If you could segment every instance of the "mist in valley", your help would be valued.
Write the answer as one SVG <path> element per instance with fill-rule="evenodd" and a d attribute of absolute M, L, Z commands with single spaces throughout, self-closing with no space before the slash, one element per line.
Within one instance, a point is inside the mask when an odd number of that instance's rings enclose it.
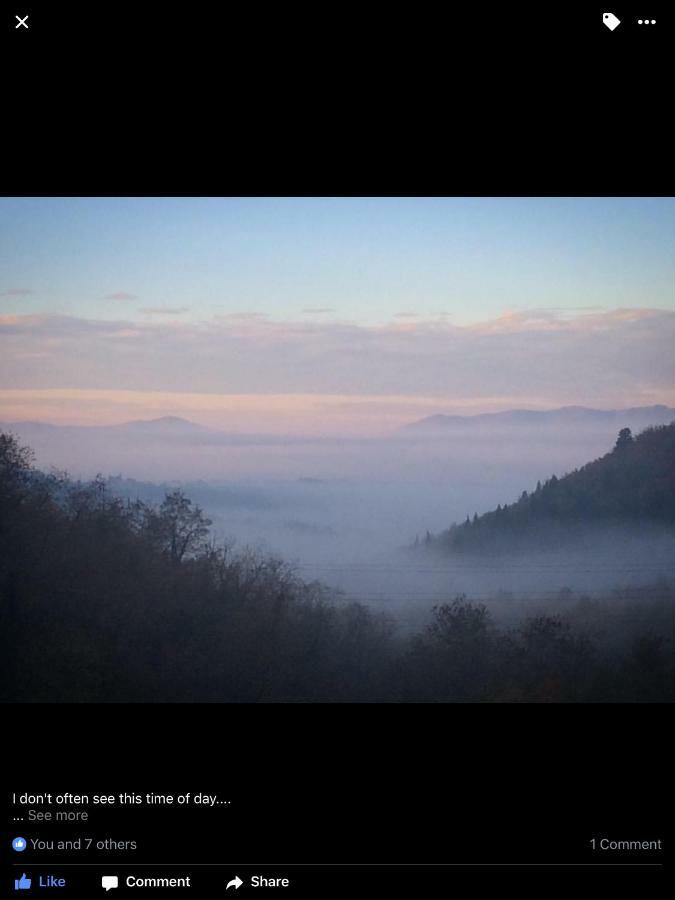
<path fill-rule="evenodd" d="M 675 394 L 672 246 L 675 234 L 675 205 L 670 198 L 142 198 L 32 198 L 0 200 L 0 229 L 5 247 L 0 288 L 0 644 L 1 684 L 11 700 L 346 701 L 675 700 Z"/>
<path fill-rule="evenodd" d="M 371 438 L 310 438 L 224 433 L 175 418 L 100 428 L 57 427 L 32 423 L 14 423 L 13 431 L 35 449 L 39 467 L 65 469 L 74 478 L 88 479 L 103 473 L 115 495 L 159 504 L 166 492 L 178 486 L 209 516 L 214 541 L 240 551 L 247 548 L 285 560 L 304 581 L 319 581 L 345 600 L 356 600 L 375 610 L 391 614 L 401 632 L 415 631 L 427 623 L 433 607 L 460 595 L 484 604 L 498 620 L 508 623 L 527 615 L 566 609 L 582 595 L 598 598 L 617 588 L 629 590 L 675 575 L 675 535 L 664 528 L 633 529 L 622 526 L 577 531 L 573 540 L 561 547 L 476 557 L 430 550 L 425 545 L 428 533 L 435 536 L 454 524 L 514 500 L 553 474 L 560 476 L 609 451 L 616 436 L 615 421 L 583 423 L 572 429 L 566 424 L 517 424 L 463 421 L 451 428 L 418 427 Z"/>

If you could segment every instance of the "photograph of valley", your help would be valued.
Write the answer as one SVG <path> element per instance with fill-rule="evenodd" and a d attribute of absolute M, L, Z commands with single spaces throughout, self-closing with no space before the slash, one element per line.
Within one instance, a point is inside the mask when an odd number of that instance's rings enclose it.
<path fill-rule="evenodd" d="M 675 701 L 675 201 L 670 198 L 412 198 L 0 197 L 0 593 L 1 689 L 4 702 L 341 703 L 650 703 Z"/>

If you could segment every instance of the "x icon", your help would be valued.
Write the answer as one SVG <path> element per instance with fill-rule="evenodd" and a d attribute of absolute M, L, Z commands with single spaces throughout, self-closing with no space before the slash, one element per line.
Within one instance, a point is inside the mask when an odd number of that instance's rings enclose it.
<path fill-rule="evenodd" d="M 29 16 L 27 15 L 22 18 L 18 15 L 14 15 L 17 20 L 17 24 L 14 29 L 17 29 L 22 26 L 28 30 L 28 26 L 26 22 Z"/>

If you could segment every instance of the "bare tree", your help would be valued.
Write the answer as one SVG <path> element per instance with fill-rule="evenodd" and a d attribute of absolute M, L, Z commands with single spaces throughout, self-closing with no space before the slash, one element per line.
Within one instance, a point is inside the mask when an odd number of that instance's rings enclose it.
<path fill-rule="evenodd" d="M 158 511 L 147 509 L 146 514 L 147 519 L 146 528 L 149 535 L 175 562 L 180 562 L 187 556 L 194 555 L 208 548 L 209 526 L 213 523 L 204 514 L 199 506 L 194 506 L 180 489 L 167 494 Z"/>

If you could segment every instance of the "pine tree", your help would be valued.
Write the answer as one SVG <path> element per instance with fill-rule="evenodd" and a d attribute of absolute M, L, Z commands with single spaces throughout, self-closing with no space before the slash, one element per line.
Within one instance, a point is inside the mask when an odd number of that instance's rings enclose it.
<path fill-rule="evenodd" d="M 626 427 L 620 430 L 614 449 L 615 452 L 619 452 L 625 449 L 633 443 L 633 438 L 631 429 Z"/>

